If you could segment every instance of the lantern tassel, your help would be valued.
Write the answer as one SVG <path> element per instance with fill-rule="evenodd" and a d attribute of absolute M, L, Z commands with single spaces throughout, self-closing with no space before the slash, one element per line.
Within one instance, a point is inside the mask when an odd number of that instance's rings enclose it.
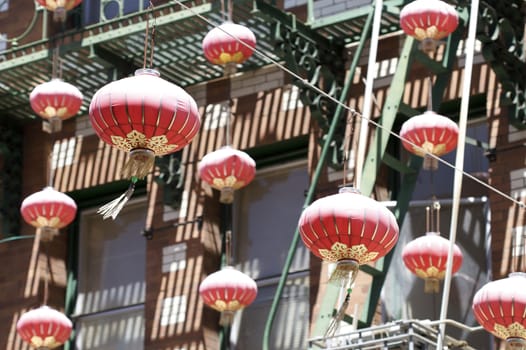
<path fill-rule="evenodd" d="M 222 326 L 229 326 L 232 324 L 234 316 L 234 312 L 232 311 L 227 310 L 222 312 L 221 313 L 219 324 Z"/>
<path fill-rule="evenodd" d="M 120 196 L 114 200 L 106 204 L 99 208 L 97 212 L 103 216 L 103 220 L 111 217 L 114 221 L 117 216 L 125 205 L 133 195 L 135 189 L 135 185 L 138 180 L 138 177 L 132 177 L 130 184 L 127 190 Z"/>
<path fill-rule="evenodd" d="M 338 330 L 340 326 L 340 324 L 344 317 L 350 301 L 350 297 L 352 290 L 350 287 L 349 289 L 347 289 L 345 298 L 342 304 L 338 310 L 336 314 L 331 321 L 323 337 L 327 337 L 334 336 Z"/>

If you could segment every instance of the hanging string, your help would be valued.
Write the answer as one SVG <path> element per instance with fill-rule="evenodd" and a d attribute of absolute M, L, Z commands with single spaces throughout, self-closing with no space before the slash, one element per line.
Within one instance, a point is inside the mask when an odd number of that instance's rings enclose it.
<path fill-rule="evenodd" d="M 143 62 L 143 68 L 146 68 L 147 61 L 147 57 L 148 45 L 150 43 L 150 48 L 151 52 L 150 59 L 150 69 L 152 66 L 154 47 L 155 22 L 155 17 L 153 12 L 154 6 L 152 2 L 150 0 L 149 4 L 149 8 L 148 6 L 149 13 L 147 14 L 146 23 L 144 43 Z M 152 34 L 151 39 L 149 42 L 149 27 L 150 27 L 149 23 L 150 15 L 151 15 L 154 21 L 154 24 L 152 30 Z"/>
<path fill-rule="evenodd" d="M 470 179 L 493 192 L 513 203 L 518 205 L 522 209 L 526 208 L 526 204 L 516 199 L 493 186 L 470 174 L 441 158 L 428 152 L 409 140 L 404 139 L 394 131 L 386 128 L 379 123 L 369 118 L 366 118 L 355 109 L 342 103 L 336 98 L 312 84 L 305 78 L 297 74 L 281 63 L 260 50 L 249 45 L 217 25 L 194 9 L 188 6 L 179 0 L 172 0 L 177 4 L 198 18 L 212 26 L 222 31 L 238 42 L 239 44 L 252 49 L 254 53 L 293 77 L 299 82 L 313 91 L 323 96 L 332 102 L 351 112 L 355 113 L 361 120 L 369 123 L 382 130 L 386 133 L 396 138 L 405 142 L 433 158 L 452 169 L 461 172 L 465 177 Z"/>
<path fill-rule="evenodd" d="M 231 230 L 227 230 L 225 233 L 225 266 L 231 266 L 231 240 L 232 232 Z"/>
<path fill-rule="evenodd" d="M 346 186 L 347 178 L 348 167 L 349 157 L 349 152 L 351 140 L 351 135 L 353 135 L 353 124 L 355 121 L 355 115 L 356 113 L 351 112 L 351 114 L 347 120 L 347 125 L 345 138 L 343 148 L 344 152 L 343 167 L 343 175 L 342 186 L 344 187 Z"/>
<path fill-rule="evenodd" d="M 233 14 L 233 10 L 232 1 L 230 0 L 228 0 L 227 4 L 228 8 L 227 9 L 227 20 L 230 22 L 232 22 Z"/>
<path fill-rule="evenodd" d="M 428 206 L 426 206 L 426 232 L 431 232 L 430 229 L 430 207 Z"/>
<path fill-rule="evenodd" d="M 225 6 L 225 0 L 221 0 L 221 11 L 222 21 L 225 22 L 227 18 Z"/>
<path fill-rule="evenodd" d="M 222 105 L 227 107 L 226 108 L 226 113 L 224 113 L 224 118 L 226 118 L 225 125 L 225 136 L 224 145 L 229 147 L 232 143 L 231 128 L 232 110 L 233 104 L 233 100 L 231 97 L 230 100 L 224 104 Z"/>
<path fill-rule="evenodd" d="M 435 201 L 433 205 L 435 210 L 436 210 L 436 232 L 439 233 L 440 233 L 440 211 L 441 207 L 439 202 L 437 201 Z"/>
<path fill-rule="evenodd" d="M 61 67 L 59 55 L 59 46 L 58 46 L 53 49 L 52 64 L 52 71 L 51 75 L 53 80 L 54 79 L 61 78 Z"/>
<path fill-rule="evenodd" d="M 49 296 L 49 288 L 50 270 L 50 266 L 49 251 L 47 243 L 41 240 L 40 242 L 40 246 L 42 247 L 44 251 L 40 251 L 40 254 L 44 254 L 46 258 L 44 274 L 44 282 L 43 301 L 43 305 L 47 305 Z M 39 236 L 41 235 L 37 235 L 37 239 Z"/>
<path fill-rule="evenodd" d="M 428 81 L 428 102 L 427 109 L 428 111 L 432 111 L 433 110 L 432 97 L 432 78 L 430 74 L 427 79 Z"/>

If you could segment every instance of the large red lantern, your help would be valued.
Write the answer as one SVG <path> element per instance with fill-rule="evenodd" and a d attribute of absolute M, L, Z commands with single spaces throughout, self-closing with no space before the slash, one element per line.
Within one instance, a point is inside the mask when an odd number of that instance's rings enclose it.
<path fill-rule="evenodd" d="M 70 118 L 76 115 L 79 111 L 81 107 L 83 98 L 82 93 L 73 85 L 58 79 L 53 79 L 50 81 L 39 85 L 34 88 L 30 95 L 30 104 L 35 113 L 49 122 L 49 132 L 55 132 L 60 130 L 62 125 L 62 120 Z"/>
<path fill-rule="evenodd" d="M 220 323 L 223 325 L 231 324 L 235 312 L 251 304 L 255 299 L 258 291 L 256 282 L 247 275 L 237 270 L 230 266 L 226 266 L 220 270 L 213 273 L 206 277 L 201 283 L 199 287 L 199 292 L 205 304 L 221 313 L 221 318 Z"/>
<path fill-rule="evenodd" d="M 437 41 L 442 39 L 454 32 L 458 25 L 459 21 L 459 17 L 457 12 L 454 7 L 443 1 L 439 0 L 417 0 L 408 4 L 401 10 L 400 17 L 400 25 L 406 34 L 413 37 L 422 42 L 422 46 L 425 51 L 430 51 L 435 49 Z"/>
<path fill-rule="evenodd" d="M 198 169 L 200 178 L 214 188 L 221 191 L 220 203 L 232 203 L 234 190 L 240 189 L 250 183 L 253 179 L 255 175 L 256 163 L 249 155 L 244 152 L 234 149 L 230 146 L 226 146 L 204 156 L 199 164 Z"/>
<path fill-rule="evenodd" d="M 253 32 L 248 28 L 242 25 L 236 24 L 232 22 L 226 22 L 208 32 L 203 40 L 202 45 L 205 57 L 212 63 L 218 65 L 233 65 L 240 64 L 246 61 L 254 52 L 256 44 L 256 38 Z"/>
<path fill-rule="evenodd" d="M 33 226 L 41 229 L 42 239 L 49 240 L 59 233 L 60 229 L 70 224 L 75 218 L 77 210 L 77 206 L 74 200 L 69 196 L 50 187 L 47 187 L 42 190 L 32 194 L 24 199 L 21 205 L 20 211 L 25 222 Z"/>
<path fill-rule="evenodd" d="M 501 339 L 505 339 L 508 344 L 509 349 L 526 349 L 526 295 L 524 292 L 526 289 L 526 274 L 521 272 L 510 273 L 509 277 L 488 283 L 481 288 L 474 296 L 472 308 L 476 319 L 486 330 Z"/>
<path fill-rule="evenodd" d="M 402 144 L 406 149 L 412 153 L 424 158 L 424 169 L 436 169 L 438 165 L 437 160 L 425 155 L 428 153 L 438 157 L 453 151 L 457 145 L 459 131 L 457 124 L 448 118 L 440 115 L 432 111 L 426 111 L 425 113 L 413 117 L 403 123 L 400 133 Z"/>
<path fill-rule="evenodd" d="M 429 232 L 424 236 L 420 237 L 410 242 L 403 248 L 402 255 L 402 259 L 406 267 L 417 276 L 425 280 L 425 292 L 439 292 L 439 281 L 445 277 L 446 268 L 449 249 L 450 241 L 442 237 L 436 232 Z M 452 274 L 456 273 L 460 269 L 463 260 L 463 256 L 459 247 L 455 243 L 453 251 L 453 257 Z"/>
<path fill-rule="evenodd" d="M 337 267 L 331 279 L 335 281 L 345 280 L 350 272 L 355 273 L 360 265 L 376 261 L 387 254 L 395 245 L 398 239 L 399 230 L 397 222 L 391 211 L 373 199 L 362 195 L 358 190 L 349 187 L 341 188 L 339 193 L 316 200 L 303 211 L 299 220 L 299 232 L 304 243 L 312 253 L 327 262 L 337 262 Z"/>
<path fill-rule="evenodd" d="M 21 338 L 33 348 L 45 350 L 57 348 L 63 344 L 69 339 L 72 329 L 72 322 L 62 313 L 47 306 L 41 306 L 40 308 L 34 309 L 23 314 L 17 323 L 17 331 Z"/>
<path fill-rule="evenodd" d="M 64 21 L 66 16 L 66 12 L 74 8 L 80 4 L 83 0 L 36 0 L 40 5 L 44 7 L 48 10 L 54 13 L 54 19 L 57 20 Z"/>
<path fill-rule="evenodd" d="M 110 217 L 115 218 L 124 204 L 131 196 L 136 181 L 146 176 L 153 167 L 155 156 L 160 156 L 176 152 L 190 143 L 199 130 L 200 126 L 200 118 L 196 103 L 193 98 L 180 87 L 161 78 L 158 72 L 152 69 L 140 69 L 135 72 L 135 76 L 122 79 L 112 82 L 98 90 L 93 97 L 89 108 L 90 120 L 95 131 L 103 141 L 130 154 L 130 160 L 123 170 L 123 176 L 132 179 L 130 187 L 126 193 L 100 210 L 105 218 Z"/>

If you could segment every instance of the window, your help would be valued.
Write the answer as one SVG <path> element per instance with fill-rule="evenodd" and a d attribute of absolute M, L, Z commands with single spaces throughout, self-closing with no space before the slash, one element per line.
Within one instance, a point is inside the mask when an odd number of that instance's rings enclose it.
<path fill-rule="evenodd" d="M 96 349 L 101 350 L 111 350 L 118 349 L 143 350 L 144 328 L 145 269 L 146 244 L 141 232 L 144 228 L 147 202 L 143 199 L 129 202 L 115 221 L 102 219 L 96 210 L 87 210 L 81 213 L 79 239 L 78 292 L 74 318 L 76 322 L 76 350 Z"/>
<path fill-rule="evenodd" d="M 0 12 L 3 12 L 8 11 L 9 7 L 9 0 L 0 0 Z"/>
<path fill-rule="evenodd" d="M 84 25 L 87 25 L 110 20 L 129 14 L 147 9 L 149 5 L 149 0 L 88 0 L 84 2 L 83 8 L 84 14 Z"/>
<path fill-rule="evenodd" d="M 267 316 L 270 308 L 294 232 L 295 232 L 304 201 L 304 193 L 308 189 L 309 179 L 306 162 L 302 161 L 259 170 L 255 179 L 246 187 L 238 192 L 235 204 L 236 219 L 234 229 L 233 238 L 235 253 L 234 259 L 239 269 L 256 280 L 259 289 L 257 298 L 253 304 L 237 315 L 233 327 L 231 342 L 235 349 L 259 349 Z M 309 250 L 300 242 L 293 261 L 281 304 L 276 315 L 275 324 L 270 343 L 273 349 L 305 349 L 308 334 L 309 302 Z"/>

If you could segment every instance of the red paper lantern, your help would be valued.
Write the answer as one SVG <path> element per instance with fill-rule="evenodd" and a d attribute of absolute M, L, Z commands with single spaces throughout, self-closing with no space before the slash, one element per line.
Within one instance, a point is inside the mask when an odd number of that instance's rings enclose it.
<path fill-rule="evenodd" d="M 59 347 L 69 339 L 72 329 L 72 322 L 63 314 L 47 306 L 41 306 L 40 308 L 32 310 L 23 314 L 17 323 L 17 331 L 21 338 L 32 347 L 38 349 L 51 349 Z"/>
<path fill-rule="evenodd" d="M 393 214 L 387 208 L 371 198 L 361 195 L 358 190 L 348 187 L 340 189 L 339 193 L 316 200 L 302 212 L 299 222 L 299 232 L 304 243 L 312 253 L 325 261 L 337 263 L 336 270 L 331 279 L 338 281 L 345 279 L 349 272 L 356 272 L 360 265 L 376 261 L 387 254 L 395 245 L 397 241 L 399 230 L 397 222 Z"/>
<path fill-rule="evenodd" d="M 521 272 L 510 273 L 509 277 L 488 283 L 481 288 L 474 296 L 472 308 L 476 319 L 486 330 L 499 338 L 506 340 L 510 349 L 526 349 L 526 295 L 524 292 L 526 289 L 526 274 Z"/>
<path fill-rule="evenodd" d="M 80 4 L 83 0 L 36 0 L 38 4 L 44 7 L 48 10 L 54 13 L 54 19 L 57 20 L 64 21 L 66 16 L 66 12 L 74 8 Z"/>
<path fill-rule="evenodd" d="M 77 206 L 74 200 L 69 196 L 50 187 L 46 187 L 41 191 L 32 194 L 24 199 L 21 205 L 20 211 L 25 222 L 33 226 L 41 229 L 43 239 L 48 240 L 57 235 L 60 229 L 70 224 L 75 218 L 77 210 Z"/>
<path fill-rule="evenodd" d="M 424 236 L 420 237 L 410 242 L 403 248 L 402 255 L 402 260 L 407 268 L 418 277 L 425 279 L 425 292 L 439 292 L 439 280 L 443 279 L 445 275 L 450 242 L 447 238 L 442 237 L 436 232 L 429 232 Z M 455 243 L 453 253 L 453 257 L 452 274 L 456 273 L 460 269 L 463 260 L 463 256 L 459 247 Z"/>
<path fill-rule="evenodd" d="M 211 63 L 219 65 L 234 65 L 243 63 L 253 54 L 256 44 L 256 38 L 253 32 L 248 27 L 230 22 L 226 22 L 217 27 L 212 29 L 203 39 L 202 46 L 205 56 Z"/>
<path fill-rule="evenodd" d="M 434 50 L 437 41 L 446 37 L 456 30 L 459 22 L 459 17 L 454 7 L 445 2 L 438 0 L 417 0 L 408 4 L 401 10 L 400 17 L 400 25 L 406 34 L 413 37 L 422 42 L 423 49 L 427 51 Z"/>
<path fill-rule="evenodd" d="M 73 85 L 58 79 L 53 79 L 50 81 L 39 85 L 34 88 L 30 95 L 30 104 L 35 113 L 44 119 L 49 120 L 50 126 L 50 132 L 60 131 L 63 120 L 73 117 L 78 113 L 81 107 L 83 98 L 82 93 Z"/>
<path fill-rule="evenodd" d="M 180 87 L 161 78 L 158 72 L 152 69 L 140 69 L 135 72 L 135 76 L 122 79 L 112 82 L 98 90 L 93 97 L 89 108 L 90 120 L 97 135 L 105 142 L 130 154 L 130 160 L 123 170 L 123 176 L 133 179 L 132 184 L 127 192 L 105 208 L 101 208 L 105 218 L 110 217 L 114 218 L 133 192 L 134 183 L 139 179 L 145 177 L 153 167 L 155 156 L 161 156 L 178 151 L 190 143 L 199 130 L 200 126 L 200 118 L 196 103 L 193 98 Z"/>
<path fill-rule="evenodd" d="M 437 160 L 430 157 L 426 157 L 426 152 L 437 156 L 441 156 L 450 152 L 456 148 L 458 137 L 458 125 L 451 120 L 432 111 L 427 111 L 423 114 L 415 116 L 406 121 L 402 126 L 400 133 L 402 144 L 409 152 L 425 158 L 424 165 L 424 169 L 436 169 L 438 165 Z"/>
<path fill-rule="evenodd" d="M 204 156 L 198 166 L 198 171 L 200 178 L 214 188 L 221 191 L 221 195 L 220 202 L 225 203 L 232 203 L 234 190 L 240 189 L 250 183 L 253 179 L 255 175 L 256 163 L 249 155 L 244 152 L 234 149 L 230 146 L 226 146 Z"/>
<path fill-rule="evenodd" d="M 221 319 L 220 323 L 223 325 L 231 324 L 234 312 L 235 312 L 251 304 L 255 299 L 257 295 L 257 285 L 255 281 L 247 275 L 237 270 L 230 266 L 226 266 L 220 270 L 213 273 L 206 277 L 199 286 L 199 292 L 205 304 L 221 313 Z"/>

